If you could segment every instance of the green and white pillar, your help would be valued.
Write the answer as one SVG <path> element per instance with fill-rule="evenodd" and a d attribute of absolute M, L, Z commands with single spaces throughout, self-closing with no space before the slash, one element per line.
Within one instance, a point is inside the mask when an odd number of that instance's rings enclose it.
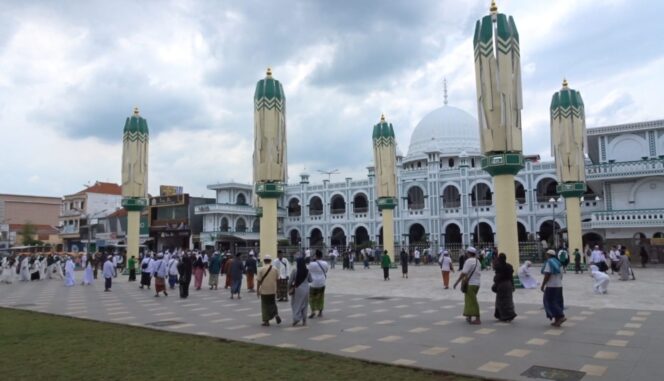
<path fill-rule="evenodd" d="M 139 253 L 140 217 L 141 212 L 147 205 L 148 173 L 149 139 L 149 133 L 147 121 L 141 117 L 138 108 L 135 108 L 132 116 L 126 118 L 123 134 L 122 175 L 122 194 L 123 198 L 121 204 L 128 212 L 128 219 L 126 236 L 127 252 L 127 259 L 133 256 L 137 258 Z"/>
<path fill-rule="evenodd" d="M 506 253 L 509 264 L 519 266 L 519 254 L 514 177 L 523 167 L 521 115 L 522 103 L 519 40 L 518 32 L 513 17 L 498 13 L 495 1 L 491 3 L 490 14 L 477 21 L 474 38 L 474 53 L 479 123 L 482 149 L 485 156 L 481 161 L 482 168 L 493 177 L 498 251 Z"/>
<path fill-rule="evenodd" d="M 397 205 L 396 198 L 396 147 L 395 136 L 392 124 L 386 122 L 384 115 L 381 115 L 380 122 L 373 127 L 372 141 L 373 142 L 377 204 L 379 210 L 382 214 L 383 228 L 383 247 L 387 252 L 394 264 L 396 256 L 394 242 L 394 209 Z"/>
<path fill-rule="evenodd" d="M 260 219 L 260 254 L 275 256 L 277 252 L 277 202 L 284 192 L 284 186 L 287 176 L 286 127 L 286 101 L 282 85 L 279 81 L 274 79 L 270 68 L 268 68 L 265 78 L 258 81 L 254 97 L 254 137 L 253 174 L 255 190 L 257 197 L 256 203 L 258 208 L 257 214 Z"/>
<path fill-rule="evenodd" d="M 567 217 L 568 249 L 570 253 L 577 249 L 583 251 L 580 204 L 580 198 L 585 192 L 587 188 L 585 182 L 585 163 L 586 131 L 584 106 L 582 98 L 579 92 L 569 88 L 567 80 L 563 80 L 562 88 L 553 95 L 550 108 L 552 153 L 555 157 L 557 174 L 559 181 L 557 191 L 565 200 Z"/>

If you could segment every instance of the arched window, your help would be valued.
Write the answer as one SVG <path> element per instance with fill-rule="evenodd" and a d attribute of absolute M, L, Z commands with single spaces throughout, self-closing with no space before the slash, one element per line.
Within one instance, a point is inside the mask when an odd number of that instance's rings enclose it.
<path fill-rule="evenodd" d="M 421 188 L 417 186 L 412 186 L 408 191 L 408 209 L 415 210 L 419 210 L 424 209 L 424 194 Z"/>
<path fill-rule="evenodd" d="M 310 200 L 309 209 L 309 214 L 313 216 L 322 215 L 323 213 L 323 205 L 322 201 L 319 196 L 315 196 Z"/>
<path fill-rule="evenodd" d="M 448 166 L 451 168 L 453 168 L 455 163 L 454 158 L 449 158 L 448 161 Z"/>
<path fill-rule="evenodd" d="M 224 232 L 228 232 L 229 230 L 229 222 L 227 218 L 226 217 L 222 217 L 220 227 L 220 231 Z"/>
<path fill-rule="evenodd" d="M 336 195 L 334 196 L 333 196 L 330 202 L 330 213 L 333 214 L 344 214 L 346 205 L 344 198 L 340 195 Z"/>
<path fill-rule="evenodd" d="M 239 205 L 247 205 L 247 203 L 245 195 L 242 193 L 241 193 L 237 195 L 236 200 L 236 204 Z"/>
<path fill-rule="evenodd" d="M 364 213 L 368 212 L 368 199 L 365 193 L 359 193 L 354 196 L 353 203 L 353 212 L 356 213 Z"/>
<path fill-rule="evenodd" d="M 461 199 L 460 194 L 458 190 L 455 186 L 446 186 L 443 191 L 443 208 L 457 208 L 461 206 Z"/>
<path fill-rule="evenodd" d="M 538 182 L 536 191 L 537 193 L 537 202 L 548 202 L 550 198 L 558 198 L 558 193 L 557 195 L 556 189 L 558 182 L 551 178 L 544 178 Z"/>
<path fill-rule="evenodd" d="M 246 222 L 243 218 L 239 218 L 236 222 L 235 232 L 246 232 L 247 229 Z"/>
<path fill-rule="evenodd" d="M 260 231 L 260 219 L 258 218 L 256 218 L 253 223 L 252 228 L 252 232 L 257 233 L 261 232 Z"/>
<path fill-rule="evenodd" d="M 471 195 L 471 200 L 472 206 L 490 206 L 492 203 L 492 194 L 491 190 L 487 184 L 483 183 L 477 183 L 473 188 Z"/>
<path fill-rule="evenodd" d="M 301 215 L 301 207 L 298 199 L 296 198 L 291 198 L 288 203 L 288 216 L 291 217 L 297 217 Z"/>

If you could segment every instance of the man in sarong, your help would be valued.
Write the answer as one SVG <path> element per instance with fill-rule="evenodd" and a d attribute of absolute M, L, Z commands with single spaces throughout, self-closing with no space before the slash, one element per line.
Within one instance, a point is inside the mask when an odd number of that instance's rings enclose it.
<path fill-rule="evenodd" d="M 214 289 L 216 290 L 218 286 L 219 275 L 221 271 L 221 257 L 219 253 L 215 252 L 212 257 L 209 261 L 209 278 L 208 282 L 209 284 L 210 290 Z"/>
<path fill-rule="evenodd" d="M 231 288 L 231 300 L 236 294 L 238 299 L 241 299 L 240 293 L 243 276 L 244 269 L 244 265 L 241 258 L 241 254 L 237 253 L 235 257 L 232 261 L 230 271 L 232 281 Z"/>
<path fill-rule="evenodd" d="M 557 258 L 554 250 L 549 250 L 546 252 L 547 260 L 541 271 L 544 275 L 544 279 L 541 286 L 541 291 L 544 292 L 543 302 L 547 318 L 554 321 L 551 325 L 555 327 L 560 327 L 566 320 L 564 313 L 564 304 L 562 278 L 563 278 L 561 264 Z"/>
<path fill-rule="evenodd" d="M 276 270 L 271 263 L 271 256 L 267 255 L 263 256 L 264 265 L 258 273 L 257 278 L 258 279 L 257 294 L 261 301 L 262 326 L 269 326 L 269 321 L 274 318 L 279 325 L 281 322 L 276 302 L 276 297 L 278 274 Z"/>
<path fill-rule="evenodd" d="M 245 262 L 245 266 L 244 270 L 247 278 L 247 288 L 248 292 L 255 292 L 254 287 L 254 278 L 257 272 L 257 262 L 254 255 L 252 250 L 249 255 L 249 258 Z"/>
<path fill-rule="evenodd" d="M 232 279 L 230 270 L 231 268 L 231 263 L 232 261 L 230 253 L 226 253 L 225 258 L 222 269 L 223 269 L 223 272 L 226 276 L 224 288 L 227 289 L 231 287 L 231 285 Z"/>
<path fill-rule="evenodd" d="M 308 268 L 312 281 L 310 282 L 309 295 L 309 300 L 311 312 L 309 316 L 310 319 L 317 315 L 319 317 L 323 317 L 325 287 L 326 285 L 327 272 L 329 271 L 329 266 L 322 258 L 323 254 L 320 250 L 316 250 L 315 257 L 308 266 Z"/>
<path fill-rule="evenodd" d="M 155 297 L 159 297 L 160 292 L 163 292 L 165 296 L 169 296 L 166 290 L 166 278 L 168 271 L 167 263 L 164 261 L 162 252 L 157 254 L 157 259 L 154 263 L 154 271 L 153 275 L 155 279 Z"/>
<path fill-rule="evenodd" d="M 629 259 L 625 254 L 623 250 L 619 258 L 618 265 L 617 264 L 621 282 L 622 281 L 626 281 L 630 279 L 629 278 L 630 274 L 631 274 L 634 280 L 633 272 Z"/>

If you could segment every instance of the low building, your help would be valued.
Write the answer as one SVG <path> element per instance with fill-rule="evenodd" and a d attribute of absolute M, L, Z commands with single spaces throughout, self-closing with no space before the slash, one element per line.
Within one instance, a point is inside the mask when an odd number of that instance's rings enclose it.
<path fill-rule="evenodd" d="M 241 251 L 247 251 L 257 247 L 259 241 L 260 223 L 256 213 L 256 209 L 250 204 L 254 196 L 252 186 L 247 184 L 231 183 L 209 185 L 207 188 L 216 192 L 215 203 L 197 206 L 195 210 L 196 215 L 202 216 L 202 230 L 200 235 L 203 246 L 222 250 Z M 284 229 L 284 220 L 286 216 L 286 210 L 283 206 L 283 200 L 278 200 L 278 239 L 285 240 Z"/>
<path fill-rule="evenodd" d="M 27 224 L 32 225 L 35 231 L 32 238 L 53 245 L 60 243 L 56 229 L 61 202 L 59 197 L 5 194 L 0 194 L 0 248 L 7 248 L 12 245 L 23 245 L 22 238 L 20 235 Z"/>
<path fill-rule="evenodd" d="M 148 246 L 151 250 L 161 251 L 166 250 L 172 250 L 176 248 L 187 249 L 201 249 L 200 234 L 202 227 L 202 216 L 197 216 L 194 211 L 196 206 L 214 203 L 214 199 L 210 198 L 192 197 L 188 194 L 180 194 L 166 195 L 149 198 L 149 234 L 150 238 Z"/>
<path fill-rule="evenodd" d="M 64 196 L 61 202 L 59 221 L 60 231 L 60 236 L 63 241 L 63 250 L 70 251 L 96 250 L 95 235 L 94 229 L 100 218 L 116 212 L 121 206 L 122 195 L 120 186 L 114 183 L 96 182 L 95 184 L 73 194 Z"/>

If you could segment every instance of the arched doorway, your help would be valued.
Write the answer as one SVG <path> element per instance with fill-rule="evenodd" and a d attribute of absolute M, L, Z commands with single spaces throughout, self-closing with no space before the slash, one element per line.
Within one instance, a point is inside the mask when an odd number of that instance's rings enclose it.
<path fill-rule="evenodd" d="M 247 204 L 246 197 L 244 194 L 241 193 L 237 195 L 236 200 L 236 204 L 239 205 L 245 205 Z"/>
<path fill-rule="evenodd" d="M 536 191 L 537 195 L 537 201 L 541 203 L 548 202 L 552 198 L 557 199 L 558 197 L 556 190 L 558 183 L 555 179 L 549 178 L 544 178 L 539 181 L 537 185 Z"/>
<path fill-rule="evenodd" d="M 291 245 L 294 246 L 299 245 L 301 241 L 301 237 L 299 231 L 295 229 L 294 229 L 290 231 L 289 236 L 289 240 Z"/>
<path fill-rule="evenodd" d="M 331 237 L 331 246 L 333 247 L 342 248 L 346 246 L 346 237 L 344 231 L 339 227 L 337 227 L 332 230 Z"/>
<path fill-rule="evenodd" d="M 603 237 L 602 236 L 598 234 L 593 232 L 591 232 L 583 234 L 582 238 L 583 246 L 590 246 L 591 248 L 595 245 L 602 245 L 603 241 Z"/>
<path fill-rule="evenodd" d="M 420 223 L 416 223 L 411 225 L 409 229 L 409 243 L 412 245 L 417 244 L 421 244 L 426 243 L 426 235 L 424 227 Z"/>
<path fill-rule="evenodd" d="M 561 235 L 560 234 L 560 226 L 558 222 L 552 223 L 552 220 L 547 220 L 541 224 L 540 228 L 539 233 L 540 240 L 545 240 L 550 247 L 554 247 L 556 243 L 560 243 L 559 239 L 554 240 L 554 229 L 557 236 Z"/>
<path fill-rule="evenodd" d="M 361 245 L 365 245 L 369 244 L 371 240 L 369 236 L 369 234 L 366 228 L 362 226 L 360 226 L 356 228 L 354 235 L 355 235 L 355 239 L 354 243 L 359 246 Z"/>
<path fill-rule="evenodd" d="M 515 195 L 516 201 L 520 204 L 525 204 L 526 200 L 526 194 L 525 189 L 522 183 L 518 181 L 514 180 L 515 188 Z"/>
<path fill-rule="evenodd" d="M 311 232 L 310 234 L 309 241 L 309 246 L 312 247 L 319 247 L 323 245 L 323 237 L 322 233 L 318 228 L 314 228 Z"/>
<path fill-rule="evenodd" d="M 446 226 L 445 231 L 445 245 L 456 244 L 462 244 L 462 235 L 460 227 L 457 224 L 451 223 Z"/>
<path fill-rule="evenodd" d="M 291 198 L 288 203 L 288 216 L 291 217 L 296 217 L 301 216 L 301 208 L 299 200 L 296 198 Z"/>
<path fill-rule="evenodd" d="M 367 213 L 368 211 L 368 199 L 365 193 L 359 193 L 354 196 L 353 201 L 353 213 Z"/>
<path fill-rule="evenodd" d="M 493 231 L 491 227 L 487 222 L 481 222 L 475 226 L 473 240 L 475 246 L 480 247 L 489 245 L 493 245 L 494 241 L 494 235 Z"/>
<path fill-rule="evenodd" d="M 424 203 L 424 193 L 422 189 L 418 186 L 413 186 L 408 190 L 407 199 L 408 205 L 408 209 L 413 210 L 419 210 L 424 209 L 425 204 Z"/>
<path fill-rule="evenodd" d="M 315 196 L 311 198 L 309 205 L 309 214 L 313 216 L 323 215 L 323 205 L 322 201 L 319 196 Z"/>
<path fill-rule="evenodd" d="M 492 192 L 490 188 L 487 184 L 483 183 L 478 183 L 473 186 L 471 194 L 471 205 L 475 207 L 476 206 L 488 206 L 492 205 Z"/>
<path fill-rule="evenodd" d="M 339 214 L 344 214 L 346 209 L 346 204 L 344 199 L 343 196 L 339 195 L 334 195 L 331 200 L 330 203 L 330 213 L 334 215 Z"/>
<path fill-rule="evenodd" d="M 442 195 L 443 195 L 443 208 L 457 208 L 461 206 L 461 197 L 458 189 L 454 186 L 448 186 L 444 188 Z"/>
<path fill-rule="evenodd" d="M 220 225 L 220 231 L 223 232 L 228 232 L 229 230 L 229 223 L 228 218 L 224 217 L 222 217 Z"/>
<path fill-rule="evenodd" d="M 524 242 L 528 241 L 528 236 L 526 228 L 521 222 L 517 222 L 517 228 L 518 238 L 518 242 Z"/>

